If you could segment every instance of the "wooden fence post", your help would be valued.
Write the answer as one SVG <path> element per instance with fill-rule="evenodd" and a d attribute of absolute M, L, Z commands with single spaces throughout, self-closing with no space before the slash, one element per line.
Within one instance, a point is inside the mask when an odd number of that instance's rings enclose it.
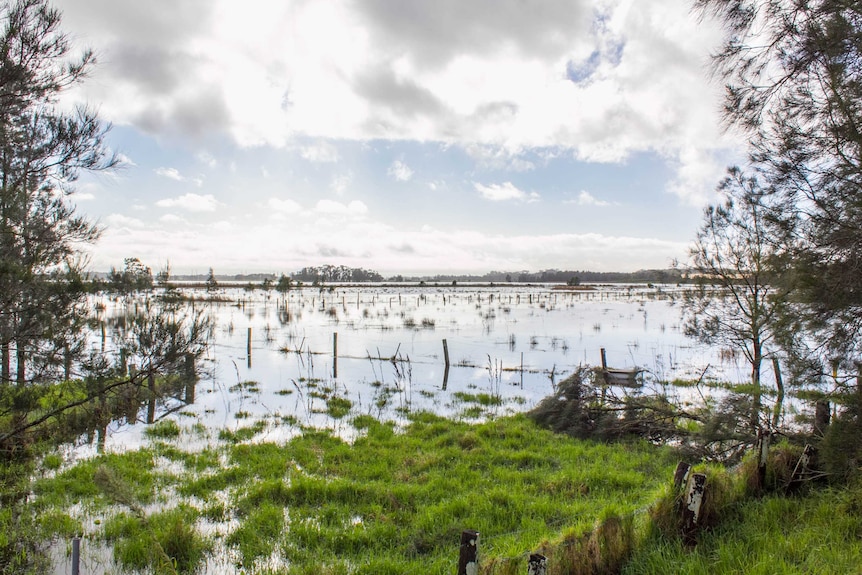
<path fill-rule="evenodd" d="M 706 480 L 706 475 L 701 473 L 693 473 L 689 477 L 683 501 L 682 518 L 682 533 L 684 542 L 688 545 L 694 545 L 696 542 L 696 534 L 698 527 L 698 521 L 705 492 Z"/>
<path fill-rule="evenodd" d="M 247 327 L 247 365 L 249 369 L 252 367 L 252 327 Z"/>
<path fill-rule="evenodd" d="M 534 553 L 529 556 L 528 565 L 528 575 L 546 575 L 547 571 L 547 558 L 543 555 L 536 553 Z"/>
<path fill-rule="evenodd" d="M 478 552 L 479 532 L 474 530 L 464 530 L 461 535 L 458 569 L 457 575 L 478 575 Z"/>
<path fill-rule="evenodd" d="M 338 378 L 338 369 L 337 365 L 338 357 L 338 333 L 334 331 L 333 336 L 333 378 Z"/>
<path fill-rule="evenodd" d="M 72 542 L 71 571 L 72 575 L 79 575 L 80 571 L 80 542 L 81 540 L 79 536 L 74 536 Z"/>
<path fill-rule="evenodd" d="M 524 381 L 524 354 L 522 351 L 520 354 L 520 388 L 523 389 Z"/>

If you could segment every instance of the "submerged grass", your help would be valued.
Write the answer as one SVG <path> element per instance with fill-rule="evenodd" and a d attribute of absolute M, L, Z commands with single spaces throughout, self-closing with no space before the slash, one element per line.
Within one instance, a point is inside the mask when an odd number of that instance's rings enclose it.
<path fill-rule="evenodd" d="M 111 502 L 97 488 L 88 489 L 99 466 L 110 467 L 138 502 L 153 502 L 158 492 L 173 493 L 148 518 L 152 533 L 167 551 L 171 544 L 186 542 L 170 556 L 189 573 L 204 554 L 227 545 L 247 573 L 266 572 L 275 556 L 280 573 L 449 573 L 457 561 L 460 531 L 468 528 L 482 532 L 482 556 L 499 560 L 519 556 L 566 532 L 588 532 L 609 506 L 624 514 L 647 505 L 671 475 L 675 461 L 672 451 L 639 442 L 617 445 L 580 441 L 543 431 L 522 415 L 472 425 L 424 413 L 414 413 L 405 429 L 361 415 L 352 422 L 359 436 L 350 444 L 326 431 L 308 430 L 284 444 L 242 442 L 250 435 L 225 433 L 221 444 L 194 455 L 168 450 L 172 472 L 161 472 L 153 466 L 160 445 L 131 453 L 98 457 L 39 481 L 37 502 L 61 511 L 80 501 L 86 509 L 104 509 Z M 112 541 L 117 559 L 129 569 L 140 569 L 144 555 L 139 517 L 116 512 L 96 536 Z M 198 521 L 222 522 L 224 529 L 206 538 L 179 527 L 178 516 L 189 529 Z M 75 519 L 55 512 L 53 521 L 57 533 L 74 528 Z M 73 483 L 80 485 L 72 494 L 67 488 Z M 224 504 L 212 505 L 214 496 Z"/>
<path fill-rule="evenodd" d="M 163 443 L 175 433 L 169 425 L 150 435 L 151 446 L 131 453 L 102 455 L 65 469 L 57 457 L 44 459 L 42 478 L 34 482 L 33 532 L 45 537 L 82 533 L 111 545 L 121 573 L 144 571 L 195 573 L 208 555 L 227 551 L 239 570 L 249 574 L 430 574 L 454 572 L 461 533 L 465 528 L 480 531 L 481 575 L 524 573 L 529 551 L 548 556 L 548 575 L 693 573 L 857 573 L 862 565 L 862 485 L 789 498 L 768 494 L 785 483 L 784 470 L 798 455 L 796 447 L 776 445 L 766 475 L 767 494 L 755 498 L 750 483 L 752 460 L 732 472 L 719 466 L 697 466 L 708 477 L 697 547 L 687 547 L 681 542 L 676 493 L 670 485 L 676 458 L 674 451 L 640 442 L 609 444 L 578 440 L 544 431 L 523 415 L 470 424 L 419 411 L 405 428 L 364 415 L 349 420 L 358 435 L 351 444 L 324 430 L 307 429 L 286 443 L 250 442 L 254 428 L 224 435 L 222 442 L 192 453 L 181 450 L 183 435 L 196 433 L 194 428 L 180 428 L 178 442 Z"/>

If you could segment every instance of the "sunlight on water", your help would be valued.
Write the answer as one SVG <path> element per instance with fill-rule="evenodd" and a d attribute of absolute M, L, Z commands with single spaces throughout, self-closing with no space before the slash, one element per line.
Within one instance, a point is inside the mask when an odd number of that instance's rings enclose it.
<path fill-rule="evenodd" d="M 193 404 L 167 398 L 157 405 L 160 416 L 177 409 L 180 424 L 202 423 L 208 430 L 238 429 L 260 420 L 268 423 L 258 428 L 260 441 L 283 441 L 297 433 L 296 424 L 330 428 L 348 438 L 351 432 L 350 416 L 364 414 L 402 422 L 411 411 L 428 410 L 447 416 L 476 417 L 527 410 L 554 391 L 555 385 L 582 365 L 601 365 L 600 349 L 605 348 L 610 367 L 643 369 L 647 383 L 697 378 L 738 381 L 744 378 L 738 363 L 721 351 L 698 345 L 680 332 L 680 307 L 672 304 L 676 286 L 594 286 L 578 291 L 555 290 L 548 286 L 461 286 L 363 287 L 300 288 L 286 293 L 229 289 L 210 294 L 203 290 L 183 290 L 196 301 L 188 305 L 213 317 L 215 328 L 205 357 L 198 366 L 202 377 L 193 390 Z M 105 447 L 110 450 L 133 448 L 141 444 L 143 425 L 113 423 L 106 432 Z M 134 302 L 103 298 L 106 319 L 128 313 Z M 497 398 L 480 410 L 464 411 L 474 397 Z M 93 346 L 101 346 L 100 334 L 93 333 Z M 450 368 L 445 367 L 444 340 L 448 351 Z M 225 302 L 207 302 L 214 295 Z"/>

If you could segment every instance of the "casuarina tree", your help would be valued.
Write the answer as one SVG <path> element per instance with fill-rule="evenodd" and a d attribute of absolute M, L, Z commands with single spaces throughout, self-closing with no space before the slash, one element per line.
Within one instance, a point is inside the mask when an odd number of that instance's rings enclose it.
<path fill-rule="evenodd" d="M 113 168 L 117 161 L 104 145 L 105 126 L 92 111 L 84 107 L 66 110 L 57 103 L 61 94 L 84 79 L 94 60 L 91 52 L 73 55 L 68 37 L 59 30 L 60 14 L 44 0 L 21 0 L 0 4 L 0 109 L 0 349 L 2 353 L 1 384 L 6 385 L 13 380 L 20 386 L 43 377 L 60 363 L 57 357 L 73 352 L 80 323 L 82 294 L 80 246 L 98 238 L 98 227 L 77 214 L 71 200 L 74 183 L 80 172 Z"/>

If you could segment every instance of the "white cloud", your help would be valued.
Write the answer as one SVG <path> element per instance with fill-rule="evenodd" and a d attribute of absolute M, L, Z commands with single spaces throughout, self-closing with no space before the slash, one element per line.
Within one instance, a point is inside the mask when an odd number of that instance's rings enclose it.
<path fill-rule="evenodd" d="M 64 5 L 64 28 L 103 55 L 93 79 L 72 96 L 99 104 L 101 117 L 121 127 L 120 136 L 133 143 L 139 174 L 155 169 L 171 197 L 156 203 L 165 211 L 152 210 L 151 189 L 134 189 L 125 200 L 108 185 L 95 188 L 100 201 L 85 205 L 109 213 L 120 202 L 145 222 L 117 214 L 101 218 L 111 227 L 97 248 L 114 254 L 113 265 L 140 246 L 150 260 L 248 270 L 283 265 L 286 271 L 345 254 L 345 263 L 405 273 L 407 266 L 428 271 L 561 268 L 626 269 L 659 266 L 686 253 L 677 244 L 644 238 L 554 234 L 500 237 L 481 231 L 482 221 L 469 230 L 453 229 L 454 220 L 429 209 L 411 212 L 409 230 L 392 227 L 400 216 L 387 206 L 378 222 L 368 212 L 399 192 L 396 182 L 418 180 L 405 158 L 421 169 L 421 179 L 451 212 L 488 199 L 503 219 L 520 217 L 519 203 L 540 200 L 551 217 L 557 191 L 566 187 L 574 159 L 620 166 L 586 166 L 591 175 L 648 160 L 650 173 L 662 172 L 666 190 L 687 202 L 700 202 L 711 193 L 736 142 L 719 134 L 719 88 L 708 84 L 704 70 L 719 33 L 709 22 L 698 24 L 690 12 L 690 0 L 639 2 L 635 0 L 546 0 L 540 10 L 524 10 L 522 0 L 442 0 L 438 3 L 328 0 L 294 2 L 210 0 L 132 2 L 104 0 L 82 0 Z M 164 213 L 201 212 L 183 229 L 152 231 Z M 605 204 L 600 188 L 571 200 L 588 206 Z M 205 182 L 208 194 L 182 194 Z M 150 212 L 133 212 L 142 200 L 149 204 Z M 458 195 L 464 181 L 477 192 Z M 260 165 L 268 166 L 272 178 L 261 179 Z M 305 206 L 279 195 L 286 189 Z M 348 201 L 362 192 L 368 203 Z M 417 206 L 400 197 L 406 211 Z"/>
<path fill-rule="evenodd" d="M 352 173 L 342 174 L 333 176 L 329 188 L 339 196 L 343 195 L 350 185 L 353 179 Z"/>
<path fill-rule="evenodd" d="M 216 231 L 228 233 L 235 231 L 236 228 L 234 224 L 228 221 L 223 220 L 215 222 L 211 227 Z"/>
<path fill-rule="evenodd" d="M 159 218 L 159 221 L 166 224 L 173 225 L 183 225 L 189 223 L 185 219 L 174 214 L 165 214 Z"/>
<path fill-rule="evenodd" d="M 295 201 L 290 199 L 270 198 L 267 203 L 268 207 L 275 212 L 282 214 L 296 214 L 302 212 L 302 206 Z"/>
<path fill-rule="evenodd" d="M 160 167 L 154 170 L 157 175 L 179 182 L 190 182 L 199 187 L 203 185 L 203 178 L 192 178 L 184 176 L 175 168 Z"/>
<path fill-rule="evenodd" d="M 581 191 L 576 200 L 572 203 L 577 203 L 577 205 L 584 206 L 594 206 L 603 207 L 611 205 L 610 202 L 598 199 L 587 191 Z"/>
<path fill-rule="evenodd" d="M 303 159 L 313 163 L 336 163 L 339 159 L 338 149 L 330 143 L 325 141 L 320 141 L 315 144 L 304 146 L 300 149 L 300 154 Z"/>
<path fill-rule="evenodd" d="M 155 173 L 160 176 L 177 181 L 184 181 L 185 179 L 176 168 L 170 168 L 160 167 L 155 169 Z"/>
<path fill-rule="evenodd" d="M 539 194 L 535 192 L 527 193 L 519 189 L 510 182 L 506 182 L 499 184 L 484 185 L 474 181 L 474 187 L 484 199 L 492 201 L 506 201 L 510 200 L 531 201 L 536 201 L 540 198 Z"/>
<path fill-rule="evenodd" d="M 518 0 L 445 0 L 444 7 L 422 3 L 345 2 L 340 0 L 294 3 L 251 0 L 241 6 L 231 0 L 197 1 L 168 20 L 122 4 L 122 9 L 104 2 L 76 2 L 63 9 L 71 27 L 99 52 L 112 55 L 99 70 L 100 81 L 87 84 L 85 98 L 103 103 L 102 113 L 107 119 L 158 134 L 180 133 L 195 140 L 214 132 L 228 135 L 242 146 L 283 145 L 298 140 L 314 142 L 300 147 L 300 156 L 316 164 L 338 160 L 334 140 L 432 141 L 481 149 L 485 160 L 522 172 L 536 167 L 521 155 L 522 150 L 565 149 L 590 162 L 619 162 L 640 151 L 658 151 L 673 159 L 691 148 L 707 152 L 736 144 L 722 140 L 718 122 L 720 87 L 711 85 L 704 70 L 721 36 L 720 28 L 708 20 L 698 21 L 687 0 L 636 2 L 629 0 L 548 0 L 540 10 L 525 10 Z"/>
<path fill-rule="evenodd" d="M 117 153 L 117 159 L 119 163 L 119 167 L 123 168 L 136 167 L 137 165 L 131 158 L 126 155 L 122 153 Z"/>
<path fill-rule="evenodd" d="M 218 162 L 214 156 L 207 152 L 199 152 L 196 156 L 197 160 L 202 163 L 206 165 L 210 170 L 218 166 Z"/>
<path fill-rule="evenodd" d="M 86 192 L 79 192 L 74 195 L 74 199 L 79 202 L 84 201 L 84 202 L 91 201 L 96 199 L 96 195 L 94 193 Z"/>
<path fill-rule="evenodd" d="M 107 216 L 105 220 L 109 227 L 126 228 L 145 228 L 146 224 L 141 220 L 121 214 L 114 213 Z"/>
<path fill-rule="evenodd" d="M 329 214 L 330 218 L 298 219 L 289 227 L 280 222 L 259 221 L 255 226 L 235 226 L 225 221 L 218 225 L 166 227 L 153 235 L 151 226 L 129 227 L 109 226 L 103 241 L 95 246 L 94 265 L 106 270 L 133 252 L 147 262 L 170 261 L 177 272 L 213 265 L 226 273 L 255 269 L 294 271 L 306 265 L 330 263 L 374 269 L 383 273 L 435 273 L 441 271 L 472 273 L 495 270 L 585 269 L 600 271 L 620 271 L 663 267 L 686 253 L 687 243 L 662 240 L 650 237 L 614 236 L 600 233 L 492 234 L 466 229 L 439 229 L 429 226 L 398 228 L 365 218 L 351 219 Z M 341 216 L 350 210 L 348 205 L 319 204 L 320 209 L 339 211 Z M 325 235 L 315 235 L 314 230 L 323 226 Z"/>
<path fill-rule="evenodd" d="M 174 207 L 191 212 L 214 212 L 221 203 L 216 200 L 214 196 L 210 194 L 202 195 L 189 193 L 178 197 L 163 199 L 156 202 L 157 207 L 170 208 Z"/>
<path fill-rule="evenodd" d="M 368 213 L 368 208 L 363 202 L 356 200 L 350 202 L 346 204 L 332 200 L 323 199 L 317 202 L 314 209 L 318 214 L 348 216 L 363 216 Z"/>
<path fill-rule="evenodd" d="M 535 163 L 522 157 L 523 149 L 512 150 L 501 146 L 482 144 L 470 144 L 466 149 L 469 156 L 478 162 L 485 168 L 521 172 L 533 171 L 536 167 Z"/>
<path fill-rule="evenodd" d="M 407 165 L 399 160 L 397 160 L 392 163 L 387 171 L 388 175 L 396 180 L 396 181 L 405 182 L 410 180 L 414 174 L 414 171 Z"/>
<path fill-rule="evenodd" d="M 668 183 L 668 190 L 690 204 L 697 205 L 705 204 L 714 197 L 713 193 L 717 185 L 726 174 L 727 166 L 744 162 L 744 157 L 740 154 L 727 153 L 723 154 L 714 153 L 694 148 L 681 151 L 675 164 L 676 170 L 675 177 Z"/>

